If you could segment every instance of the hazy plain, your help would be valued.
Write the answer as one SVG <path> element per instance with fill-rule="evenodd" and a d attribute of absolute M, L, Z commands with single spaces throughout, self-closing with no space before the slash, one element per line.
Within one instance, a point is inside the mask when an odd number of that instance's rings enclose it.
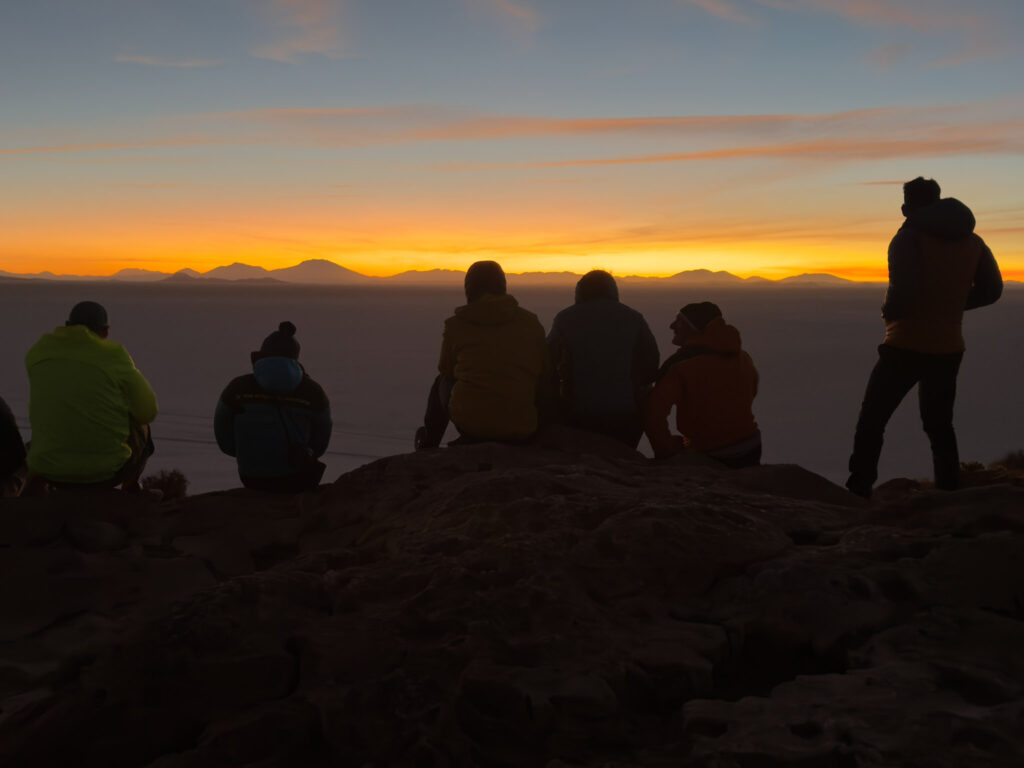
<path fill-rule="evenodd" d="M 63 323 L 72 304 L 84 299 L 98 300 L 110 310 L 111 338 L 125 345 L 158 394 L 161 412 L 153 427 L 157 450 L 148 469 L 178 468 L 188 476 L 192 493 L 238 486 L 234 460 L 219 453 L 212 435 L 212 415 L 219 393 L 231 378 L 249 371 L 249 354 L 282 319 L 295 322 L 302 347 L 301 362 L 330 395 L 334 425 L 325 481 L 375 458 L 409 451 L 436 366 L 443 320 L 464 300 L 458 287 L 325 287 L 275 284 L 149 284 L 0 281 L 0 393 L 13 408 L 25 438 L 29 438 L 28 385 L 23 363 L 25 353 L 41 334 Z M 766 463 L 797 463 L 836 482 L 842 482 L 860 398 L 883 332 L 878 310 L 884 288 L 877 285 L 829 287 L 731 287 L 622 285 L 622 300 L 645 314 L 665 357 L 672 351 L 668 326 L 680 306 L 690 301 L 716 300 L 728 321 L 737 326 L 761 374 L 761 388 L 754 412 L 764 433 Z M 961 370 L 956 420 L 962 459 L 988 462 L 1024 446 L 1024 412 L 1020 394 L 1024 378 L 1024 288 L 1010 285 L 997 305 L 968 313 L 964 324 L 968 350 Z M 896 476 L 925 477 L 931 473 L 927 442 L 920 428 L 915 395 L 905 401 L 889 426 L 880 469 L 882 480 Z M 548 327 L 555 313 L 573 300 L 571 288 L 518 286 L 511 276 L 509 290 Z"/>

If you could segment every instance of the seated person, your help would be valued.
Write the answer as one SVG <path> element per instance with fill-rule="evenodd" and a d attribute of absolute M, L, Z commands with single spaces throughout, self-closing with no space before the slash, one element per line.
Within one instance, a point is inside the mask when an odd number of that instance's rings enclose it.
<path fill-rule="evenodd" d="M 121 487 L 124 491 L 139 492 L 138 480 L 153 449 L 149 426 L 158 413 L 156 395 L 123 346 L 108 340 L 109 324 L 104 306 L 87 300 L 74 306 L 65 325 L 43 336 L 27 353 L 26 364 L 30 386 L 29 417 L 32 436 L 27 458 L 31 484 L 38 486 L 40 480 L 59 486 Z"/>
<path fill-rule="evenodd" d="M 726 324 L 718 307 L 710 301 L 685 305 L 670 326 L 674 333 L 672 342 L 681 349 L 666 361 L 659 372 L 659 378 L 648 401 L 646 431 L 656 458 L 666 458 L 683 451 L 707 454 L 732 467 L 759 465 L 761 453 L 761 437 L 752 412 L 752 402 L 757 393 L 758 375 L 751 358 L 741 347 L 740 335 L 736 328 Z M 666 420 L 673 405 L 676 409 L 676 423 L 681 436 L 671 436 Z"/>
<path fill-rule="evenodd" d="M 0 497 L 16 496 L 21 489 L 23 472 L 26 455 L 26 451 L 13 413 L 5 401 L 0 397 Z"/>
<path fill-rule="evenodd" d="M 298 361 L 301 346 L 295 337 L 296 327 L 286 320 L 263 341 L 260 350 L 251 353 L 253 372 L 233 379 L 224 390 L 216 406 L 214 425 L 216 441 L 223 453 L 236 458 L 240 480 L 248 488 L 278 492 L 294 492 L 316 488 L 326 467 L 319 459 L 328 447 L 332 426 L 328 399 L 323 389 L 305 371 Z"/>
<path fill-rule="evenodd" d="M 455 425 L 463 441 L 522 441 L 534 435 L 539 423 L 539 402 L 546 392 L 547 354 L 543 327 L 534 314 L 520 307 L 514 297 L 507 294 L 505 273 L 495 261 L 481 261 L 473 264 L 467 271 L 464 284 L 467 304 L 456 309 L 454 315 L 445 321 L 437 378 L 431 388 L 424 425 L 416 433 L 416 450 L 437 447 L 443 438 L 449 420 Z"/>
<path fill-rule="evenodd" d="M 603 434 L 635 448 L 643 432 L 642 404 L 657 373 L 659 353 L 655 339 L 642 315 L 619 301 L 617 285 L 611 274 L 601 270 L 592 270 L 577 282 L 574 305 L 556 314 L 547 341 L 553 369 L 557 379 L 559 415 L 563 422 L 574 427 Z"/>

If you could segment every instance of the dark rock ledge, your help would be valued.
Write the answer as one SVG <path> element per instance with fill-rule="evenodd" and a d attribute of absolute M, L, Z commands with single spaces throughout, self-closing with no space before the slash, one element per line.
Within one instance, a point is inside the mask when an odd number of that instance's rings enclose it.
<path fill-rule="evenodd" d="M 111 493 L 3 501 L 0 513 L 0 766 L 149 766 L 153 768 L 268 766 L 702 766 L 724 768 L 871 766 L 1024 766 L 1024 489 L 1017 480 L 945 494 L 910 489 L 870 506 L 798 466 L 770 466 L 730 472 L 693 459 L 654 465 L 627 451 L 584 456 L 552 446 L 535 452 L 487 444 L 384 459 L 343 476 L 315 493 L 282 498 L 237 489 L 159 504 Z"/>

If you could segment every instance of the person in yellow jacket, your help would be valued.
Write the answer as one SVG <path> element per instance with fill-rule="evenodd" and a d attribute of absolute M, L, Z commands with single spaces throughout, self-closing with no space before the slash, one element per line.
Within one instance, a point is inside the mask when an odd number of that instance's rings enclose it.
<path fill-rule="evenodd" d="M 155 394 L 122 345 L 107 340 L 109 326 L 105 307 L 87 300 L 74 306 L 65 325 L 45 334 L 28 352 L 25 361 L 30 383 L 29 414 L 31 433 L 27 464 L 31 474 L 58 485 L 121 486 L 123 490 L 135 491 L 147 457 L 154 452 L 148 425 L 155 419 L 158 410 Z"/>
<path fill-rule="evenodd" d="M 647 406 L 646 431 L 656 458 L 666 458 L 682 451 L 707 454 L 732 467 L 759 465 L 762 451 L 761 435 L 752 412 L 752 403 L 757 393 L 759 377 L 750 355 L 742 349 L 739 330 L 725 322 L 717 305 L 711 302 L 690 303 L 682 308 L 670 327 L 674 334 L 672 342 L 681 349 L 663 363 Z M 681 435 L 672 436 L 666 420 L 673 405 L 676 409 L 676 425 Z"/>
<path fill-rule="evenodd" d="M 549 367 L 544 328 L 535 315 L 519 306 L 515 298 L 506 292 L 506 277 L 500 265 L 492 261 L 480 261 L 470 266 L 465 278 L 466 305 L 457 308 L 454 315 L 445 321 L 437 378 L 431 388 L 424 425 L 417 431 L 415 443 L 418 450 L 438 447 L 450 419 L 464 441 L 521 441 L 533 436 L 539 424 L 538 402 L 543 399 Z"/>

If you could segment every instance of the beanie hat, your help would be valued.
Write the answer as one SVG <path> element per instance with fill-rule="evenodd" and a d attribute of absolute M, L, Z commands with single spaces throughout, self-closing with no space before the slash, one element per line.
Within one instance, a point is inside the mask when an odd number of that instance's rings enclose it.
<path fill-rule="evenodd" d="M 107 312 L 101 304 L 91 301 L 83 301 L 73 307 L 65 324 L 67 326 L 83 325 L 99 335 L 105 332 L 109 326 Z"/>
<path fill-rule="evenodd" d="M 503 295 L 507 292 L 506 276 L 502 268 L 496 261 L 477 261 L 470 266 L 465 276 L 464 287 L 467 301 L 471 303 L 486 294 Z"/>
<path fill-rule="evenodd" d="M 687 321 L 699 331 L 703 331 L 709 322 L 717 318 L 722 318 L 722 313 L 718 306 L 714 303 L 705 301 L 706 302 L 691 303 L 684 306 L 680 311 Z"/>
<path fill-rule="evenodd" d="M 612 275 L 605 270 L 592 270 L 579 279 L 576 285 L 575 292 L 575 303 L 580 303 L 596 299 L 611 299 L 617 301 L 619 297 L 617 285 Z"/>
<path fill-rule="evenodd" d="M 298 359 L 300 351 L 300 344 L 295 338 L 296 326 L 287 320 L 279 324 L 278 330 L 271 333 L 264 340 L 259 351 L 259 357 L 286 357 L 294 359 Z"/>

